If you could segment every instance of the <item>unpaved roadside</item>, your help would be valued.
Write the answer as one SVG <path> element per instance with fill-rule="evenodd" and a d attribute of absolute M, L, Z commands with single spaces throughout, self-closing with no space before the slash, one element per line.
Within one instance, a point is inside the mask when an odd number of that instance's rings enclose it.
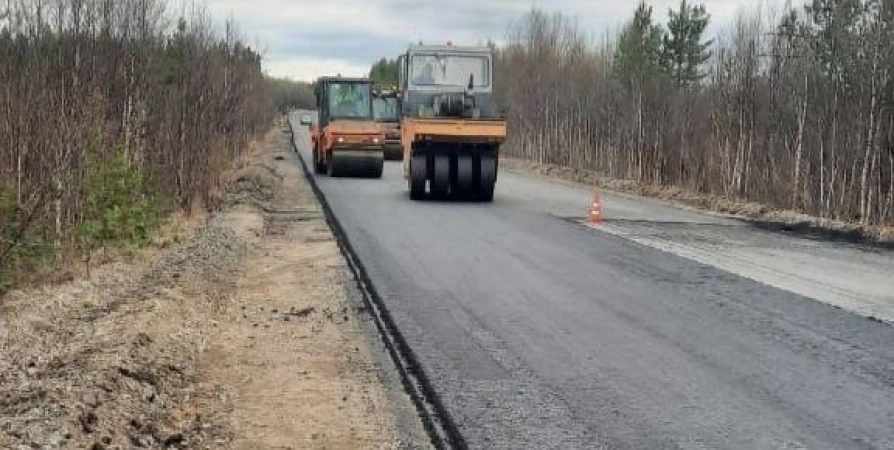
<path fill-rule="evenodd" d="M 93 269 L 90 276 L 61 285 L 11 293 L 0 301 L 0 448 L 212 448 L 216 449 L 319 448 L 425 448 L 430 447 L 414 410 L 376 336 L 374 327 L 294 153 L 289 150 L 287 126 L 280 121 L 232 177 L 221 211 L 188 227 L 183 244 L 141 252 L 131 260 L 109 263 Z"/>
<path fill-rule="evenodd" d="M 204 390 L 224 397 L 234 434 L 233 447 L 241 449 L 270 448 L 422 448 L 426 442 L 420 428 L 407 429 L 406 418 L 413 407 L 406 396 L 389 399 L 388 384 L 394 398 L 395 380 L 379 379 L 387 374 L 378 366 L 388 363 L 373 353 L 370 322 L 358 293 L 354 291 L 350 273 L 291 146 L 285 125 L 281 124 L 264 153 L 247 171 L 255 182 L 272 185 L 252 208 L 233 208 L 221 218 L 244 239 L 252 243 L 244 273 L 237 283 L 237 291 L 220 320 L 230 325 L 220 328 L 208 351 L 206 371 L 210 376 Z"/>

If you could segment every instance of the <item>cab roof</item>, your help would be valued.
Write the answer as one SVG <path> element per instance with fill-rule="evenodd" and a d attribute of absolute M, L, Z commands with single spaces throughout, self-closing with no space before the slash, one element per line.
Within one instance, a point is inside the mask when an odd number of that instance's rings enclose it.
<path fill-rule="evenodd" d="M 325 76 L 317 78 L 317 83 L 329 83 L 333 82 L 346 83 L 372 84 L 372 80 L 368 78 L 356 77 Z"/>
<path fill-rule="evenodd" d="M 492 48 L 485 46 L 467 46 L 445 45 L 428 45 L 424 44 L 420 45 L 416 44 L 412 44 L 407 47 L 408 52 L 412 53 L 417 52 L 443 52 L 485 54 L 492 54 Z"/>

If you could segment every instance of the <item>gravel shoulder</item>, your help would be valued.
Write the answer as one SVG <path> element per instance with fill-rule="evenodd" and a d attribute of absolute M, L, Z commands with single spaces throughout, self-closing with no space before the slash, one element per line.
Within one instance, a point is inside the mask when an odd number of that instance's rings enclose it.
<path fill-rule="evenodd" d="M 210 216 L 181 222 L 176 233 L 186 236 L 181 244 L 154 248 L 92 268 L 89 275 L 63 284 L 12 292 L 0 300 L 0 448 L 212 448 L 216 449 L 313 448 L 429 448 L 427 437 L 379 339 L 351 275 L 290 146 L 286 124 L 281 120 L 232 175 L 220 210 Z"/>

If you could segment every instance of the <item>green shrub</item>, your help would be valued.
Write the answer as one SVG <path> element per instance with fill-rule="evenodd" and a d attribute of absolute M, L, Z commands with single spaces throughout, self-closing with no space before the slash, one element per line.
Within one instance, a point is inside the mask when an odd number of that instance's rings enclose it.
<path fill-rule="evenodd" d="M 143 246 L 149 243 L 151 231 L 159 224 L 159 202 L 148 171 L 128 158 L 125 152 L 117 150 L 104 159 L 95 152 L 88 155 L 86 169 L 85 215 L 80 229 L 82 235 L 91 247 L 117 243 L 127 243 Z"/>

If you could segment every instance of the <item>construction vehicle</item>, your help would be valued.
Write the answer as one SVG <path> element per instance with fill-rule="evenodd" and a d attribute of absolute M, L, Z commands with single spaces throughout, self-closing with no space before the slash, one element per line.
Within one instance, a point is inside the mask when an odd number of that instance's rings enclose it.
<path fill-rule="evenodd" d="M 493 200 L 497 177 L 499 150 L 507 135 L 507 122 L 498 112 L 493 98 L 492 51 L 489 47 L 461 47 L 448 45 L 411 45 L 398 59 L 400 71 L 401 141 L 404 148 L 403 173 L 408 182 L 411 199 L 417 200 L 425 198 L 428 190 L 429 197 L 437 199 L 449 198 L 472 199 L 488 202 Z"/>
<path fill-rule="evenodd" d="M 401 143 L 400 124 L 400 108 L 399 97 L 396 88 L 380 88 L 374 90 L 373 97 L 374 116 L 376 121 L 380 126 L 385 134 L 385 160 L 401 160 L 403 156 L 403 147 Z"/>
<path fill-rule="evenodd" d="M 383 172 L 385 135 L 374 120 L 372 102 L 372 81 L 367 78 L 349 78 L 337 76 L 319 78 L 314 86 L 318 116 L 318 120 L 311 133 L 313 148 L 314 171 L 319 174 L 325 173 L 333 177 L 363 177 L 380 178 Z"/>

